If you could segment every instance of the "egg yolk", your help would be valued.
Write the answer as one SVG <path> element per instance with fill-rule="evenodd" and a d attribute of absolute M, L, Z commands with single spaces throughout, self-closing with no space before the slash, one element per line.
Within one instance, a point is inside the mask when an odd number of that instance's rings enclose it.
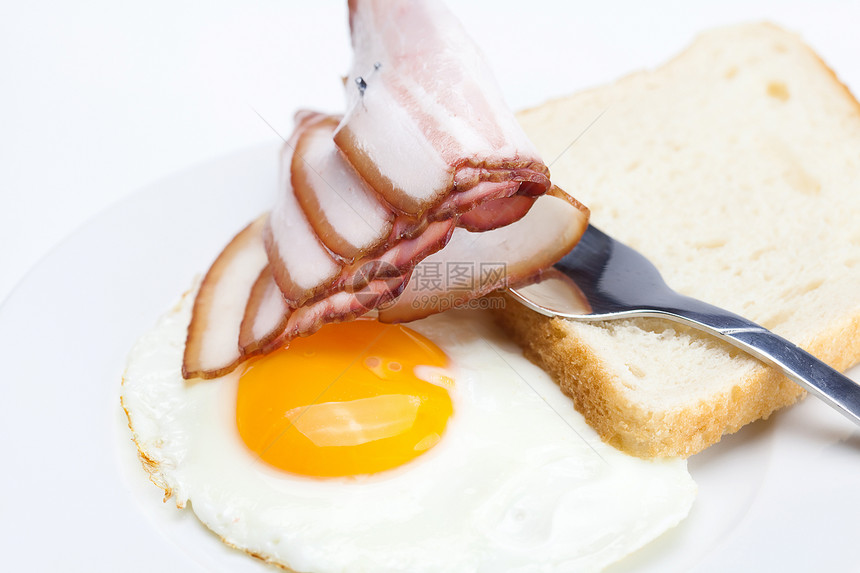
<path fill-rule="evenodd" d="M 374 473 L 400 466 L 430 449 L 440 440 L 453 409 L 448 387 L 454 382 L 442 375 L 432 383 L 419 379 L 414 372 L 416 366 L 445 367 L 448 361 L 444 353 L 428 339 L 404 326 L 381 324 L 374 320 L 363 320 L 327 325 L 311 337 L 294 339 L 290 345 L 250 363 L 241 375 L 238 388 L 236 419 L 239 433 L 246 445 L 268 464 L 285 471 L 315 477 L 349 476 Z"/>

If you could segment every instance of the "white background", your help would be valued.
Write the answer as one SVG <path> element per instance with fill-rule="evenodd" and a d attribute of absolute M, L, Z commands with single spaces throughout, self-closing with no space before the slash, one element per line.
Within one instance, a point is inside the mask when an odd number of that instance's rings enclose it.
<path fill-rule="evenodd" d="M 143 3 L 112 2 L 108 0 L 3 2 L 0 17 L 0 301 L 49 250 L 99 212 L 143 186 L 173 172 L 277 137 L 254 110 L 283 134 L 289 133 L 293 111 L 304 106 L 337 112 L 342 100 L 339 78 L 350 62 L 344 1 L 327 0 L 314 2 L 280 1 L 239 2 L 154 0 Z M 578 89 L 604 83 L 636 69 L 656 66 L 684 47 L 702 29 L 734 22 L 767 19 L 800 33 L 855 92 L 860 91 L 860 45 L 856 28 L 860 18 L 860 2 L 760 2 L 622 1 L 554 2 L 543 0 L 482 2 L 471 0 L 451 4 L 490 59 L 511 106 L 517 110 Z"/>
<path fill-rule="evenodd" d="M 283 134 L 289 133 L 293 112 L 302 106 L 337 111 L 342 101 L 339 77 L 350 65 L 344 1 L 186 2 L 15 2 L 0 0 L 0 141 L 0 302 L 45 254 L 110 205 L 174 172 L 279 138 L 257 113 Z M 87 539 L 76 555 L 87 554 L 113 524 L 104 514 L 125 518 L 117 532 L 138 531 L 99 550 L 127 559 L 119 542 L 131 547 L 138 570 L 173 558 L 143 513 L 173 508 L 152 502 L 130 511 L 136 500 L 113 475 L 117 470 L 103 418 L 116 406 L 115 396 L 98 385 L 113 380 L 140 322 L 148 324 L 165 303 L 155 299 L 137 309 L 141 317 L 104 334 L 128 306 L 120 304 L 165 279 L 158 275 L 136 277 L 132 295 L 114 297 L 112 282 L 88 292 L 92 282 L 68 277 L 82 266 L 54 260 L 40 269 L 13 301 L 41 301 L 53 289 L 65 294 L 44 305 L 4 306 L 0 314 L 13 319 L 0 325 L 6 375 L 5 412 L 0 418 L 3 461 L 10 462 L 5 491 L 31 492 L 46 484 L 39 494 L 13 499 L 27 511 L 3 513 L 12 498 L 0 496 L 2 526 L 15 533 L 48 532 L 26 540 L 30 548 L 49 538 L 52 548 Z M 658 65 L 685 47 L 698 32 L 716 25 L 768 19 L 800 33 L 855 92 L 860 92 L 860 2 L 670 2 L 665 0 L 562 2 L 539 0 L 484 2 L 469 0 L 452 6 L 487 54 L 512 107 L 520 108 L 613 79 L 634 70 Z M 786 571 L 835 570 L 845 566 L 846 545 L 832 531 L 857 539 L 856 500 L 857 430 L 817 401 L 811 400 L 775 417 L 776 424 L 754 424 L 691 460 L 700 471 L 696 476 L 703 494 L 694 509 L 704 518 L 726 513 L 720 524 L 739 520 L 730 540 L 713 553 L 704 571 L 730 571 L 740 562 L 752 570 L 769 568 L 780 555 Z M 50 354 L 34 343 L 48 320 L 56 330 L 82 338 L 73 344 L 58 344 Z M 14 546 L 3 552 L 25 567 L 46 556 Z M 681 528 L 648 550 L 661 559 L 668 543 L 690 544 Z M 115 233 L 81 233 L 77 245 L 87 245 Z M 182 287 L 164 289 L 171 297 L 187 284 L 187 276 L 173 279 Z M 742 500 L 751 510 L 739 512 L 724 500 Z M 105 261 L 104 266 L 127 271 L 128 261 Z M 109 212 L 125 214 L 143 201 Z M 146 494 L 157 499 L 158 492 L 146 481 Z M 203 529 L 194 521 L 188 528 L 199 535 Z M 153 244 L 159 244 L 159 229 L 152 228 Z M 62 433 L 46 420 L 62 422 Z M 172 212 L 187 213 L 187 202 Z"/>

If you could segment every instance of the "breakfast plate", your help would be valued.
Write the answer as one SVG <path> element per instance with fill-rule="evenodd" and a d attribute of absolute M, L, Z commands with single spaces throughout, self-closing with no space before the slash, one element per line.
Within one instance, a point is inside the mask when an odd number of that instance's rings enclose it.
<path fill-rule="evenodd" d="M 6 570 L 48 569 L 104 571 L 265 571 L 274 569 L 225 546 L 198 522 L 192 513 L 161 502 L 162 492 L 149 482 L 138 461 L 119 402 L 119 385 L 127 355 L 138 336 L 178 299 L 223 247 L 225 240 L 271 204 L 277 182 L 277 141 L 197 166 L 145 189 L 105 211 L 69 237 L 29 273 L 0 308 L 0 348 L 4 348 L 6 379 L 0 415 L 3 464 L 0 536 Z M 860 430 L 811 397 L 800 405 L 749 426 L 689 460 L 689 468 L 700 490 L 690 516 L 674 529 L 608 570 L 615 573 L 639 571 L 842 570 L 854 561 L 854 547 L 841 541 L 860 533 L 855 513 L 860 501 L 856 478 L 860 473 Z M 860 381 L 860 367 L 848 373 Z"/>

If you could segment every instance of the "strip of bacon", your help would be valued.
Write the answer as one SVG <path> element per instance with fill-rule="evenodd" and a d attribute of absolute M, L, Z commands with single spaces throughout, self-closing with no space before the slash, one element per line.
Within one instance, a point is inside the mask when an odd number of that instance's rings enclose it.
<path fill-rule="evenodd" d="M 531 210 L 520 220 L 505 227 L 480 233 L 473 233 L 463 229 L 456 229 L 451 240 L 444 249 L 428 257 L 416 266 L 410 283 L 394 304 L 379 310 L 379 320 L 383 322 L 403 322 L 415 320 L 446 310 L 465 306 L 469 301 L 534 276 L 564 256 L 578 241 L 587 226 L 588 210 L 557 187 L 549 193 L 537 199 Z"/>
<path fill-rule="evenodd" d="M 250 357 L 260 353 L 285 330 L 291 311 L 287 305 L 280 290 L 275 282 L 269 264 L 260 273 L 253 286 L 246 304 L 239 334 L 238 344 L 240 352 L 244 357 Z"/>
<path fill-rule="evenodd" d="M 317 113 L 305 113 L 300 116 L 297 130 L 301 132 L 297 139 L 291 165 L 291 183 L 299 205 L 322 243 L 331 251 L 343 259 L 350 262 L 373 251 L 389 238 L 396 215 L 351 167 L 337 149 L 331 137 L 339 122 L 339 118 Z"/>
<path fill-rule="evenodd" d="M 280 195 L 269 216 L 268 223 L 264 230 L 265 245 L 273 276 L 289 306 L 297 308 L 316 295 L 324 295 L 325 288 L 341 274 L 342 265 L 320 241 L 302 210 L 294 193 L 291 181 L 291 170 L 293 154 L 297 138 L 303 130 L 299 129 L 283 149 L 282 153 Z"/>
<path fill-rule="evenodd" d="M 484 58 L 453 15 L 440 3 L 427 0 L 349 0 L 354 60 L 347 84 L 348 111 L 334 136 L 335 142 L 360 175 L 393 206 L 406 213 L 419 217 L 453 193 L 467 191 L 483 181 L 501 185 L 514 181 L 514 193 L 539 196 L 549 188 L 548 170 L 506 106 Z"/>
<path fill-rule="evenodd" d="M 194 303 L 191 322 L 188 329 L 182 369 L 184 377 L 215 378 L 233 369 L 244 358 L 239 349 L 238 340 L 246 305 L 258 276 L 267 264 L 267 258 L 262 239 L 262 231 L 266 220 L 266 216 L 261 216 L 236 235 L 219 255 L 208 271 L 201 284 Z"/>

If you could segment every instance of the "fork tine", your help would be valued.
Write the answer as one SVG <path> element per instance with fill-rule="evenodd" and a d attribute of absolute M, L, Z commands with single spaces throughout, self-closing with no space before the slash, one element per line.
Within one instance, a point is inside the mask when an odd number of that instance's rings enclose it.
<path fill-rule="evenodd" d="M 591 305 L 593 314 L 617 312 L 628 308 L 632 305 L 653 302 L 656 295 L 663 295 L 670 292 L 657 268 L 646 258 L 638 252 L 611 237 L 596 227 L 590 224 L 577 246 L 558 262 L 554 267 L 575 281 Z"/>

